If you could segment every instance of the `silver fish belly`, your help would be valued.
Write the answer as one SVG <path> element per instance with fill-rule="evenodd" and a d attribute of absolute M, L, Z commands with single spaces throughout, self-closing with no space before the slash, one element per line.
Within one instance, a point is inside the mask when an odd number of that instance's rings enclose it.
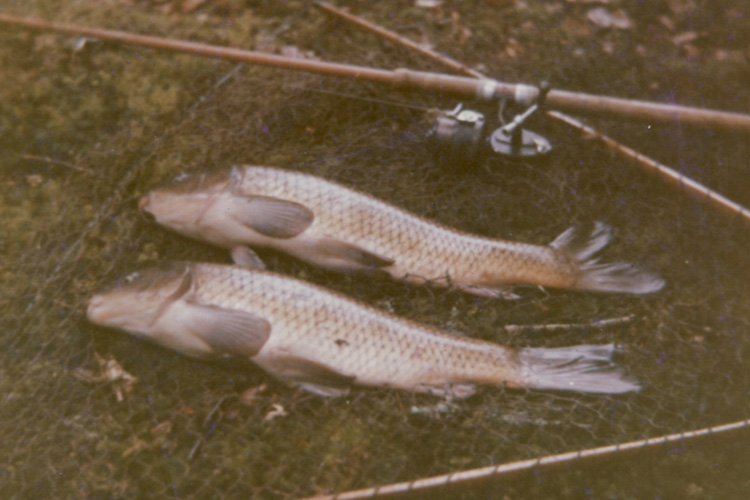
<path fill-rule="evenodd" d="M 196 177 L 184 183 L 157 189 L 141 199 L 140 207 L 154 216 L 157 222 L 179 233 L 232 250 L 236 263 L 244 264 L 249 252 L 244 251 L 244 245 L 274 248 L 318 266 L 337 271 L 384 271 L 397 279 L 419 284 L 450 285 L 470 293 L 494 297 L 516 298 L 509 288 L 514 285 L 536 285 L 571 289 L 642 294 L 659 290 L 665 284 L 658 276 L 629 264 L 619 263 L 601 264 L 591 257 L 609 243 L 611 231 L 605 224 L 597 223 L 588 228 L 570 228 L 547 246 L 534 245 L 475 236 L 432 222 L 370 196 L 314 176 L 269 167 L 243 166 L 221 173 Z"/>
<path fill-rule="evenodd" d="M 94 323 L 127 331 L 189 356 L 207 359 L 227 356 L 248 358 L 272 375 L 290 384 L 321 395 L 336 396 L 346 393 L 352 385 L 393 387 L 406 390 L 464 397 L 473 393 L 477 384 L 601 393 L 619 393 L 637 390 L 639 386 L 611 363 L 612 345 L 584 345 L 552 349 L 534 348 L 515 350 L 492 343 L 453 334 L 395 316 L 341 295 L 301 281 L 265 271 L 216 264 L 171 263 L 135 274 L 128 283 L 92 297 L 89 302 L 88 319 Z"/>

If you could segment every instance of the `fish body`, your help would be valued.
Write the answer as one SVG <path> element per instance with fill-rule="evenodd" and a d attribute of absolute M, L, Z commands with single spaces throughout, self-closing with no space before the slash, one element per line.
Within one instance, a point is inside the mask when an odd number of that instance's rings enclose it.
<path fill-rule="evenodd" d="M 91 298 L 88 307 L 88 319 L 97 324 L 121 329 L 195 358 L 241 357 L 249 359 L 277 378 L 318 394 L 336 396 L 347 392 L 351 385 L 384 386 L 414 391 L 462 397 L 472 394 L 478 384 L 605 393 L 618 393 L 637 390 L 638 386 L 609 361 L 614 349 L 612 345 L 585 345 L 553 349 L 535 348 L 516 350 L 492 343 L 454 334 L 398 317 L 344 296 L 298 280 L 266 271 L 226 265 L 194 263 L 170 263 L 136 273 L 126 283 Z"/>
<path fill-rule="evenodd" d="M 141 199 L 140 207 L 154 216 L 157 222 L 181 234 L 232 250 L 236 263 L 244 263 L 246 245 L 276 249 L 323 268 L 339 271 L 384 271 L 396 279 L 419 284 L 450 285 L 470 293 L 495 297 L 516 298 L 509 290 L 512 285 L 538 285 L 557 288 L 648 294 L 661 288 L 664 282 L 653 274 L 624 263 L 601 264 L 590 258 L 610 241 L 610 228 L 598 222 L 588 230 L 570 228 L 548 246 L 535 245 L 476 236 L 430 221 L 368 195 L 311 175 L 268 167 L 244 166 L 210 175 L 199 176 L 182 183 L 157 189 Z"/>

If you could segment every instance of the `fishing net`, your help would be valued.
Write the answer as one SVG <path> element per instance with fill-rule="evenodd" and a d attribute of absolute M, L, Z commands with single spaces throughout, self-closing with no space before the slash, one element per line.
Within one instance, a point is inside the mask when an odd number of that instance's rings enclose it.
<path fill-rule="evenodd" d="M 475 164 L 442 161 L 428 135 L 431 125 L 424 112 L 374 101 L 397 98 L 417 107 L 453 107 L 456 102 L 443 96 L 397 93 L 372 85 L 151 53 L 106 45 L 78 55 L 56 46 L 58 74 L 39 95 L 65 91 L 70 79 L 86 78 L 81 95 L 65 99 L 84 103 L 86 89 L 110 104 L 111 120 L 58 127 L 49 138 L 33 131 L 34 125 L 5 118 L 2 196 L 3 226 L 0 303 L 0 493 L 5 498 L 292 498 L 406 480 L 567 451 L 651 437 L 744 419 L 750 415 L 750 354 L 747 250 L 750 234 L 742 222 L 714 213 L 563 127 L 537 120 L 535 126 L 554 139 L 556 150 L 547 161 L 513 163 L 490 157 Z M 572 224 L 601 219 L 616 228 L 618 234 L 603 258 L 639 263 L 662 274 L 668 285 L 656 295 L 640 297 L 523 289 L 517 301 L 488 300 L 451 291 L 327 273 L 273 252 L 259 251 L 269 268 L 328 287 L 405 317 L 514 347 L 549 347 L 616 342 L 622 348 L 616 360 L 642 383 L 638 394 L 610 396 L 485 388 L 468 400 L 454 401 L 384 389 L 358 389 L 341 399 L 325 399 L 282 387 L 257 369 L 193 361 L 128 336 L 92 326 L 85 321 L 85 299 L 136 269 L 166 259 L 230 262 L 226 252 L 168 233 L 138 213 L 137 199 L 160 181 L 235 164 L 274 165 L 333 179 L 437 221 L 475 233 L 545 245 Z M 538 475 L 525 484 L 463 493 L 467 498 L 535 495 L 540 498 L 741 497 L 750 487 L 741 465 L 748 455 L 741 446 L 726 445 L 697 456 L 678 453 L 653 464 L 626 462 L 595 471 L 572 469 L 557 477 Z M 749 206 L 746 141 L 665 126 L 660 133 L 640 125 L 616 125 L 618 138 Z M 310 48 L 326 59 L 357 60 L 376 66 L 436 69 L 318 16 L 309 30 L 294 34 L 288 19 L 271 4 L 255 5 L 269 27 L 278 41 Z M 594 74 L 586 64 L 565 66 L 565 47 L 554 46 L 539 62 L 562 61 L 555 71 L 588 90 L 608 82 L 608 93 L 637 93 L 646 87 L 631 75 Z M 159 94 L 118 91 L 114 77 L 91 72 L 104 67 L 123 78 L 146 69 L 154 57 L 168 58 L 183 86 L 176 95 L 165 82 Z M 506 330 L 505 325 L 587 323 L 624 318 L 609 326 L 546 331 Z M 720 95 L 700 101 L 706 80 L 679 88 L 695 102 L 721 107 Z M 504 61 L 502 75 L 536 77 L 524 61 Z M 19 51 L 40 39 L 16 32 L 2 37 Z M 476 16 L 476 46 L 463 48 L 468 55 L 494 41 L 479 36 L 487 26 Z M 39 101 L 37 124 L 55 119 L 53 103 Z M 66 165 L 44 163 L 26 153 L 70 158 Z M 152 109 L 167 100 L 166 112 L 144 118 L 137 110 Z M 60 151 L 54 142 L 85 145 L 74 152 Z M 15 64 L 31 66 L 34 53 Z M 103 120 L 98 107 L 90 116 Z"/>

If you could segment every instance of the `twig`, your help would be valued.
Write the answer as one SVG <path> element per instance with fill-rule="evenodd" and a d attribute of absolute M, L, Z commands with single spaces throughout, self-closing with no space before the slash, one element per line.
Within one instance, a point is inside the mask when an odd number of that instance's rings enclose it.
<path fill-rule="evenodd" d="M 40 156 L 24 153 L 19 154 L 19 156 L 24 159 L 34 160 L 39 161 L 53 165 L 56 165 L 65 167 L 89 174 L 95 173 L 92 170 L 72 164 L 71 163 L 47 157 Z"/>
<path fill-rule="evenodd" d="M 192 461 L 200 450 L 200 448 L 205 441 L 208 434 L 210 434 L 209 430 L 212 424 L 214 423 L 216 414 L 220 411 L 222 406 L 226 401 L 237 398 L 237 394 L 231 394 L 221 398 L 214 406 L 204 419 L 202 423 L 201 429 L 192 447 L 187 456 L 188 462 Z"/>
<path fill-rule="evenodd" d="M 530 331 L 535 332 L 545 331 L 546 332 L 565 330 L 591 328 L 602 328 L 615 325 L 619 325 L 631 322 L 635 319 L 635 314 L 616 318 L 611 318 L 593 321 L 588 323 L 558 324 L 530 325 L 506 325 L 502 328 L 508 332 Z"/>

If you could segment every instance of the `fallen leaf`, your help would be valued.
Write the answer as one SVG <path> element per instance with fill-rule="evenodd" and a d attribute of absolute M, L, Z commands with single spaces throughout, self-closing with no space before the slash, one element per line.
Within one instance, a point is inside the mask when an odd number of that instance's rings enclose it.
<path fill-rule="evenodd" d="M 686 0 L 667 0 L 667 4 L 670 10 L 676 15 L 680 16 L 687 12 L 691 8 Z"/>
<path fill-rule="evenodd" d="M 727 50 L 719 49 L 714 52 L 714 57 L 717 61 L 733 63 L 738 64 L 745 64 L 745 56 L 741 50 Z"/>
<path fill-rule="evenodd" d="M 456 40 L 459 45 L 463 45 L 470 38 L 472 34 L 471 30 L 461 25 L 461 15 L 456 11 L 451 11 L 451 22 L 452 26 L 451 33 L 451 37 Z"/>
<path fill-rule="evenodd" d="M 124 370 L 114 358 L 106 360 L 95 353 L 96 360 L 100 368 L 100 374 L 95 374 L 90 370 L 83 368 L 78 368 L 70 372 L 74 377 L 85 382 L 108 382 L 112 384 L 118 402 L 124 401 L 124 396 L 132 391 L 133 385 L 137 382 L 137 378 Z"/>
<path fill-rule="evenodd" d="M 33 188 L 34 188 L 40 185 L 43 181 L 43 177 L 41 175 L 35 174 L 31 174 L 33 175 L 27 175 L 26 178 L 27 183 Z"/>
<path fill-rule="evenodd" d="M 459 37 L 457 41 L 458 45 L 464 45 L 468 39 L 472 36 L 472 33 L 470 29 L 464 27 L 464 28 L 461 29 Z"/>
<path fill-rule="evenodd" d="M 631 29 L 633 24 L 629 17 L 621 10 L 616 11 L 614 13 L 603 7 L 599 7 L 589 11 L 587 14 L 587 18 L 596 25 L 603 28 L 608 28 Z"/>
<path fill-rule="evenodd" d="M 192 11 L 198 8 L 204 4 L 205 0 L 183 0 L 181 4 L 180 9 L 182 13 L 187 13 Z"/>
<path fill-rule="evenodd" d="M 255 404 L 259 398 L 262 393 L 266 391 L 267 387 L 266 384 L 261 384 L 261 385 L 254 387 L 248 389 L 242 392 L 239 397 L 239 402 L 247 406 L 251 406 Z"/>
<path fill-rule="evenodd" d="M 133 439 L 134 443 L 121 454 L 122 458 L 125 458 L 130 455 L 141 451 L 149 448 L 148 443 L 136 437 Z"/>
<path fill-rule="evenodd" d="M 93 38 L 83 37 L 79 37 L 72 40 L 71 44 L 74 52 L 80 52 L 85 49 L 88 44 L 97 41 Z"/>
<path fill-rule="evenodd" d="M 676 45 L 682 45 L 687 44 L 694 41 L 698 39 L 699 35 L 693 31 L 687 31 L 677 35 L 672 38 L 672 42 Z"/>
<path fill-rule="evenodd" d="M 314 52 L 308 50 L 304 51 L 295 46 L 291 45 L 282 46 L 280 52 L 281 55 L 286 57 L 300 59 L 305 59 L 316 60 L 318 59 Z"/>
<path fill-rule="evenodd" d="M 561 26 L 564 32 L 570 37 L 578 38 L 590 36 L 593 29 L 590 24 L 571 16 L 566 16 L 564 20 L 562 21 Z"/>
<path fill-rule="evenodd" d="M 687 44 L 682 45 L 682 48 L 685 52 L 688 58 L 695 58 L 701 55 L 701 49 L 694 45 L 690 43 L 685 43 Z"/>
<path fill-rule="evenodd" d="M 75 378 L 84 382 L 90 383 L 100 381 L 101 377 L 97 376 L 90 370 L 82 367 L 78 367 L 71 372 L 71 375 L 75 377 Z"/>
<path fill-rule="evenodd" d="M 159 6 L 156 10 L 160 13 L 166 15 L 172 14 L 174 12 L 175 8 L 173 4 L 171 3 L 166 3 L 164 4 Z"/>
<path fill-rule="evenodd" d="M 41 51 L 43 52 L 52 49 L 56 47 L 58 43 L 58 37 L 54 34 L 39 34 L 34 37 L 34 49 L 37 51 Z"/>
<path fill-rule="evenodd" d="M 416 7 L 427 8 L 434 8 L 438 7 L 442 4 L 442 0 L 416 0 L 415 5 Z"/>
<path fill-rule="evenodd" d="M 282 405 L 277 403 L 274 403 L 271 410 L 264 416 L 264 421 L 270 421 L 278 417 L 283 417 L 288 415 L 288 414 Z"/>
<path fill-rule="evenodd" d="M 663 15 L 657 17 L 660 23 L 670 31 L 675 31 L 676 27 L 676 25 L 675 21 L 671 18 L 667 16 Z"/>
<path fill-rule="evenodd" d="M 507 40 L 507 45 L 505 49 L 505 54 L 508 58 L 513 59 L 515 58 L 524 52 L 523 46 L 514 38 L 511 38 Z"/>
<path fill-rule="evenodd" d="M 158 438 L 162 438 L 167 435 L 171 433 L 172 429 L 172 421 L 167 420 L 158 424 L 151 429 L 150 428 L 150 433 L 153 437 Z"/>

